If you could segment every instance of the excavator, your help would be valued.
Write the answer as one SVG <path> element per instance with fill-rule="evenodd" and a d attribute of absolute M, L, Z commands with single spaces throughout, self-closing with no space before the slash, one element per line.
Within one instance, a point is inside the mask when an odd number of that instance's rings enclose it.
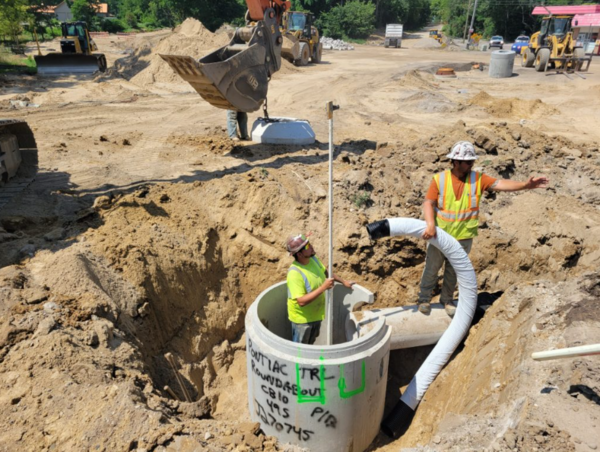
<path fill-rule="evenodd" d="M 266 103 L 268 83 L 272 75 L 280 69 L 283 38 L 280 30 L 283 14 L 291 7 L 290 0 L 246 0 L 248 8 L 246 15 L 246 25 L 237 29 L 228 44 L 197 60 L 189 56 L 171 55 L 160 55 L 180 77 L 186 81 L 209 103 L 217 108 L 247 112 L 257 111 L 262 105 L 266 115 Z"/>
<path fill-rule="evenodd" d="M 42 55 L 38 45 L 38 49 L 39 55 L 33 56 L 36 62 L 38 74 L 43 75 L 74 74 L 91 74 L 98 71 L 105 72 L 107 67 L 105 54 L 93 53 L 99 49 L 90 36 L 86 22 L 77 21 L 79 22 L 66 22 L 61 24 L 62 38 L 60 42 L 61 48 L 61 53 L 55 52 L 46 55 Z"/>

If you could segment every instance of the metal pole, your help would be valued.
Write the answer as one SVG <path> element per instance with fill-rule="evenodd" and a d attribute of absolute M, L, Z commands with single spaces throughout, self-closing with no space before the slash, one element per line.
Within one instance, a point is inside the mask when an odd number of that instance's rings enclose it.
<path fill-rule="evenodd" d="M 329 231 L 329 248 L 328 271 L 328 277 L 333 278 L 333 154 L 334 150 L 333 137 L 333 111 L 339 108 L 330 101 L 326 105 L 326 109 L 329 122 L 329 188 L 328 195 L 329 223 L 328 227 Z M 326 299 L 327 345 L 333 345 L 333 289 L 326 291 Z"/>
<path fill-rule="evenodd" d="M 471 20 L 471 24 L 469 28 L 469 31 L 473 29 L 476 12 L 477 7 L 478 3 L 478 0 L 475 0 L 473 12 Z"/>
<path fill-rule="evenodd" d="M 471 5 L 471 1 L 473 0 L 469 0 L 468 6 L 466 12 L 466 18 L 464 32 L 463 37 L 463 41 L 465 41 L 467 36 L 468 27 L 469 19 L 469 12 Z"/>

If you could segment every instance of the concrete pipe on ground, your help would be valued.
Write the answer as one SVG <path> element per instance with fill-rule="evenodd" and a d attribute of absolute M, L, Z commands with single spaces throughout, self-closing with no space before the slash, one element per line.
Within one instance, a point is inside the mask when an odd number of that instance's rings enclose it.
<path fill-rule="evenodd" d="M 367 334 L 376 326 L 378 319 L 384 319 L 391 330 L 390 350 L 396 350 L 431 345 L 437 343 L 449 326 L 452 320 L 445 311 L 444 306 L 438 303 L 431 305 L 431 313 L 426 316 L 419 312 L 416 305 L 352 312 L 346 323 L 346 335 L 349 340 L 354 340 Z"/>
<path fill-rule="evenodd" d="M 366 335 L 350 342 L 345 340 L 345 321 L 351 311 L 360 304 L 373 302 L 373 294 L 356 284 L 352 290 L 337 284 L 333 290 L 334 312 L 333 333 L 333 345 L 317 345 L 327 334 L 324 322 L 316 345 L 299 344 L 291 341 L 291 325 L 287 316 L 287 287 L 285 281 L 270 287 L 261 293 L 250 307 L 246 316 L 248 392 L 251 418 L 260 423 L 265 434 L 277 437 L 280 442 L 293 444 L 317 452 L 361 452 L 367 448 L 378 434 L 384 408 L 389 356 L 390 330 L 383 319 L 378 319 L 373 329 Z"/>
<path fill-rule="evenodd" d="M 491 55 L 489 67 L 489 76 L 493 78 L 502 78 L 511 77 L 513 72 L 514 62 L 516 53 L 513 51 L 502 50 L 492 51 Z"/>

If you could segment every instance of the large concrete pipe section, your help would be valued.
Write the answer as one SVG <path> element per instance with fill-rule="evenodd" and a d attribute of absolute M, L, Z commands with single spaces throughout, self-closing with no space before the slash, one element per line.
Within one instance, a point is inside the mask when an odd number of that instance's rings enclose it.
<path fill-rule="evenodd" d="M 436 344 L 449 326 L 452 320 L 447 314 L 442 304 L 431 304 L 431 313 L 426 316 L 420 313 L 416 305 L 392 308 L 376 309 L 355 312 L 351 313 L 346 322 L 346 335 L 348 340 L 354 340 L 367 334 L 375 327 L 378 319 L 382 318 L 391 329 L 390 350 L 396 350 Z"/>
<path fill-rule="evenodd" d="M 341 318 L 333 323 L 333 345 L 310 345 L 291 342 L 291 326 L 287 316 L 287 285 L 284 281 L 270 287 L 260 294 L 250 307 L 246 316 L 248 392 L 251 418 L 260 423 L 265 434 L 277 437 L 280 442 L 293 444 L 315 452 L 362 452 L 368 447 L 378 433 L 384 407 L 388 368 L 390 331 L 383 319 L 379 319 L 376 326 L 366 335 L 352 342 L 345 342 L 344 322 L 350 311 L 358 304 L 373 302 L 373 294 L 356 284 L 352 290 L 339 285 L 334 288 L 333 299 L 337 315 Z M 327 335 L 322 328 L 321 336 Z"/>
<path fill-rule="evenodd" d="M 513 72 L 514 62 L 516 54 L 514 51 L 502 50 L 498 50 L 491 53 L 489 68 L 489 76 L 493 78 L 504 78 L 511 77 Z"/>
<path fill-rule="evenodd" d="M 418 405 L 430 385 L 449 359 L 470 328 L 477 302 L 477 286 L 475 273 L 472 265 L 466 253 L 460 245 L 457 240 L 439 228 L 436 228 L 436 237 L 429 240 L 430 245 L 434 246 L 441 250 L 456 272 L 459 290 L 459 300 L 456 313 L 450 325 L 430 354 L 411 381 L 397 404 L 389 415 L 383 421 L 381 427 L 388 436 L 397 437 L 403 434 L 409 426 Z M 425 221 L 405 218 L 393 218 L 372 223 L 367 226 L 368 233 L 372 239 L 404 235 L 420 238 L 425 230 L 426 225 Z"/>

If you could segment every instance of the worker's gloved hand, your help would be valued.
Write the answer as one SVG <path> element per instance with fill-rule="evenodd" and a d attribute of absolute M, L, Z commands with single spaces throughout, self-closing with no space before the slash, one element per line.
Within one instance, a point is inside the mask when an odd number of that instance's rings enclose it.
<path fill-rule="evenodd" d="M 389 223 L 387 219 L 382 220 L 366 225 L 369 236 L 371 240 L 376 240 L 381 238 L 390 236 L 390 228 Z"/>

